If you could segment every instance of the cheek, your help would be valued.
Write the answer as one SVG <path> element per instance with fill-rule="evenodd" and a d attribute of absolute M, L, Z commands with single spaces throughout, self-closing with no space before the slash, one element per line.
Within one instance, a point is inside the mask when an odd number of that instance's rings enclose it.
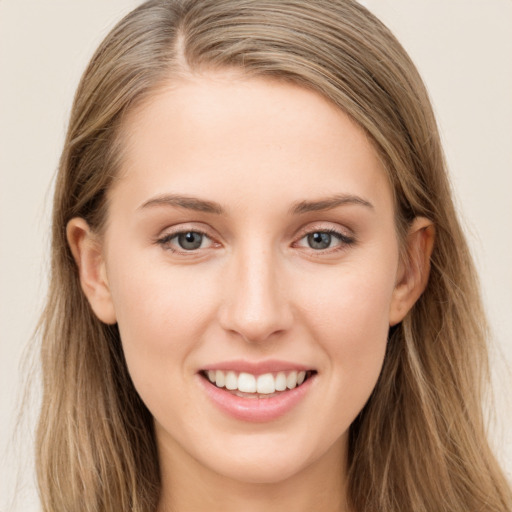
<path fill-rule="evenodd" d="M 206 272 L 190 267 L 175 267 L 160 259 L 156 261 L 143 255 L 129 254 L 123 258 L 118 255 L 112 255 L 112 261 L 116 261 L 116 265 L 109 274 L 110 289 L 120 329 L 124 333 L 123 340 L 128 344 L 149 343 L 153 349 L 165 348 L 175 340 L 176 345 L 182 345 L 178 342 L 186 332 L 191 337 L 195 329 L 199 329 L 207 316 L 211 301 L 207 298 L 212 296 L 211 290 L 214 285 Z"/>
<path fill-rule="evenodd" d="M 139 265 L 136 255 L 128 255 L 123 258 L 113 255 L 113 260 L 116 264 L 109 274 L 110 285 L 125 357 L 131 377 L 137 389 L 147 402 L 158 396 L 158 389 L 183 386 L 187 357 L 201 341 L 201 337 L 212 316 L 211 289 L 214 284 L 191 270 L 177 269 L 165 264 Z"/>
<path fill-rule="evenodd" d="M 381 369 L 385 353 L 389 328 L 389 312 L 394 286 L 395 273 L 392 259 L 387 263 L 383 260 L 373 265 L 355 265 L 348 269 L 344 269 L 323 284 L 325 292 L 321 297 L 310 296 L 307 312 L 313 335 L 328 356 L 330 368 L 341 388 L 346 390 L 348 385 L 357 395 L 356 387 L 361 391 L 361 396 L 368 395 L 375 384 Z"/>
<path fill-rule="evenodd" d="M 320 329 L 325 329 L 340 337 L 339 341 L 358 337 L 358 333 L 387 331 L 389 324 L 389 312 L 394 286 L 394 270 L 392 266 L 382 264 L 383 270 L 370 265 L 361 265 L 344 268 L 332 273 L 324 279 L 323 283 L 317 283 L 317 288 L 322 293 L 312 294 L 304 293 L 304 304 L 309 303 L 307 309 L 311 318 L 311 323 Z"/>

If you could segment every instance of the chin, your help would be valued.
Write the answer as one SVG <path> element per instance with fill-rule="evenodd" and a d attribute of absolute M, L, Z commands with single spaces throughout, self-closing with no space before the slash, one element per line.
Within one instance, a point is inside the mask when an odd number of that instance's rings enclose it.
<path fill-rule="evenodd" d="M 294 439 L 290 434 L 284 439 L 280 436 L 273 439 L 261 439 L 246 437 L 228 447 L 224 445 L 227 451 L 226 453 L 210 452 L 208 463 L 211 470 L 224 477 L 236 481 L 249 484 L 278 484 L 290 479 L 316 467 L 321 467 L 337 458 L 342 459 L 343 455 L 337 447 L 344 446 L 345 440 L 343 436 L 333 443 L 326 442 L 325 436 L 320 442 L 315 443 L 310 439 L 304 439 L 302 435 Z"/>
<path fill-rule="evenodd" d="M 224 477 L 241 483 L 269 485 L 281 483 L 289 479 L 303 470 L 306 465 L 305 461 L 291 460 L 280 460 L 270 456 L 267 460 L 250 460 L 238 458 L 232 460 L 227 464 L 217 465 L 211 469 Z"/>

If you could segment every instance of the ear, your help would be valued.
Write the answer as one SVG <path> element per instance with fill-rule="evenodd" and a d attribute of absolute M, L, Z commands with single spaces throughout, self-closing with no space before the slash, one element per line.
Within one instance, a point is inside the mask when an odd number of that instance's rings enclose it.
<path fill-rule="evenodd" d="M 107 277 L 104 259 L 100 242 L 90 228 L 86 221 L 82 218 L 72 218 L 67 225 L 67 240 L 79 271 L 81 287 L 97 317 L 103 322 L 108 324 L 112 324 L 116 323 L 116 317 Z"/>
<path fill-rule="evenodd" d="M 424 217 L 416 217 L 409 228 L 406 241 L 404 261 L 401 261 L 397 274 L 397 278 L 390 309 L 389 323 L 392 327 L 402 321 L 426 288 L 430 270 L 430 260 L 434 244 L 435 230 L 433 223 Z"/>

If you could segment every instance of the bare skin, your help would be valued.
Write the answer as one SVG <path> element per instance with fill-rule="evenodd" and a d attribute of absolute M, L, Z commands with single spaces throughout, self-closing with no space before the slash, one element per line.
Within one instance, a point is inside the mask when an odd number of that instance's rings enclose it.
<path fill-rule="evenodd" d="M 384 169 L 363 131 L 347 116 L 316 93 L 289 84 L 210 73 L 171 84 L 130 115 L 124 125 L 125 151 L 121 175 L 109 194 L 109 221 L 102 239 L 92 232 L 83 219 L 73 219 L 68 226 L 68 238 L 80 270 L 82 286 L 97 316 L 106 323 L 118 323 L 130 373 L 137 390 L 154 417 L 162 474 L 162 496 L 159 511 L 348 511 L 345 493 L 348 428 L 373 391 L 383 362 L 389 326 L 400 322 L 425 288 L 434 235 L 432 223 L 420 217 L 411 224 L 406 242 L 411 261 L 400 261 L 392 195 Z M 290 368 L 299 365 L 311 370 L 307 390 L 293 406 L 271 419 L 246 420 L 219 407 L 207 391 L 219 387 L 207 381 L 205 369 L 247 363 L 264 366 L 270 361 Z"/>

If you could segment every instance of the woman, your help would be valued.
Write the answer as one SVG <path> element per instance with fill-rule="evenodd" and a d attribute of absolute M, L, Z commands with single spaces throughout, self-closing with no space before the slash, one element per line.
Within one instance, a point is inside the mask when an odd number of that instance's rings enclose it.
<path fill-rule="evenodd" d="M 38 473 L 44 510 L 269 510 L 406 511 L 510 510 L 511 492 L 486 442 L 481 403 L 486 374 L 485 326 L 473 266 L 453 207 L 436 125 L 425 89 L 412 63 L 390 32 L 358 3 L 347 1 L 182 1 L 150 1 L 129 14 L 107 37 L 94 56 L 77 91 L 55 191 L 51 290 L 43 321 L 44 398 L 38 433 Z"/>

